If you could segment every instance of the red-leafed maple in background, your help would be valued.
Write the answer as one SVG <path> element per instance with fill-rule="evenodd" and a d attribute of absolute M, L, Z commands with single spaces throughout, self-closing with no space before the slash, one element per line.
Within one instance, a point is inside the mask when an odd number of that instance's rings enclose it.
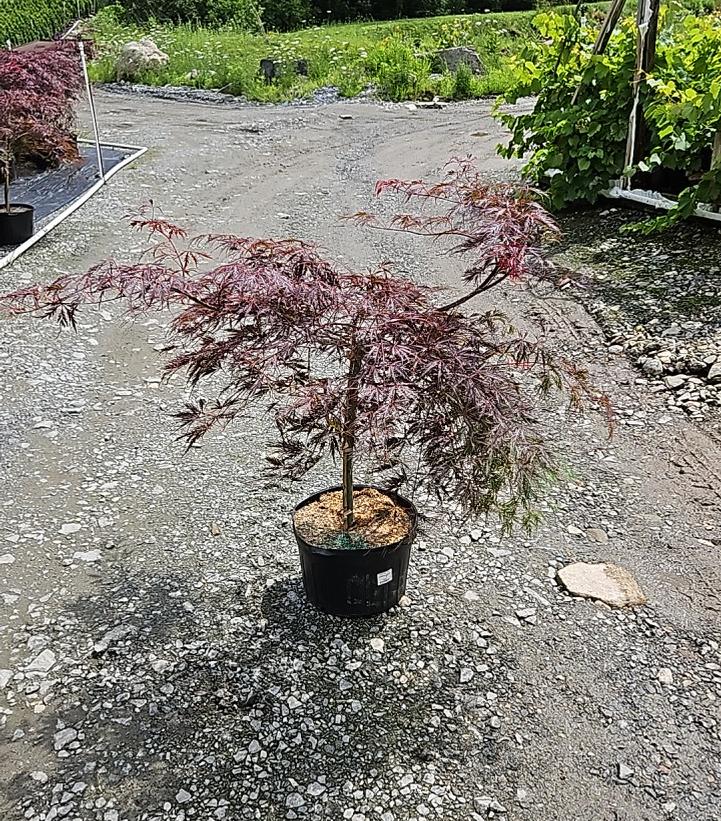
<path fill-rule="evenodd" d="M 533 378 L 542 396 L 555 389 L 566 389 L 574 407 L 591 394 L 584 373 L 571 363 L 555 361 L 541 345 L 510 329 L 506 320 L 494 311 L 465 317 L 454 304 L 435 307 L 436 292 L 382 268 L 361 274 L 324 259 L 314 247 L 295 240 L 275 241 L 229 236 L 190 238 L 184 229 L 150 215 L 132 223 L 154 239 L 150 255 L 133 264 L 104 263 L 81 275 L 65 276 L 48 285 L 27 288 L 1 298 L 13 313 L 37 313 L 73 325 L 80 306 L 120 299 L 131 315 L 170 310 L 174 353 L 165 366 L 166 373 L 183 372 L 192 388 L 210 379 L 216 399 L 191 401 L 179 415 L 187 444 L 241 416 L 250 405 L 261 402 L 272 410 L 279 435 L 269 461 L 288 478 L 299 478 L 328 454 L 341 460 L 346 530 L 353 528 L 353 479 L 356 462 L 386 477 L 387 488 L 408 484 L 450 497 L 472 513 L 496 511 L 507 526 L 520 519 L 528 527 L 535 521 L 535 503 L 554 471 L 554 462 L 543 441 L 537 416 L 539 396 L 529 388 Z M 554 225 L 537 204 L 525 201 L 516 205 L 507 197 L 507 212 L 482 210 L 480 194 L 472 222 L 458 202 L 454 222 L 436 223 L 483 259 L 468 276 L 474 288 L 543 264 L 536 241 Z M 398 229 L 431 233 L 428 223 L 393 220 Z M 499 187 L 492 195 L 500 210 L 504 192 Z M 409 191 L 401 182 L 383 186 Z"/>
<path fill-rule="evenodd" d="M 30 164 L 44 168 L 79 159 L 74 126 L 74 105 L 82 86 L 82 76 L 76 43 L 58 43 L 43 49 L 28 51 L 0 51 L 0 176 L 3 182 L 5 211 L 10 211 L 10 182 L 19 165 Z"/>

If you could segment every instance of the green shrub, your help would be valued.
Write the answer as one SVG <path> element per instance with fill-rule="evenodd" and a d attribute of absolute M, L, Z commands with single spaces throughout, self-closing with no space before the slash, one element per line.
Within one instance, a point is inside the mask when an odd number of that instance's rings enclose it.
<path fill-rule="evenodd" d="M 370 50 L 368 57 L 368 65 L 379 95 L 384 98 L 395 101 L 414 99 L 419 97 L 427 85 L 431 70 L 431 65 L 429 60 L 417 55 L 411 46 L 396 38 L 387 38 Z"/>
<path fill-rule="evenodd" d="M 626 140 L 631 109 L 637 29 L 633 18 L 622 20 L 603 55 L 593 55 L 591 51 L 598 27 L 568 15 L 548 14 L 537 17 L 542 39 L 531 43 L 516 60 L 516 84 L 501 102 L 515 102 L 522 97 L 538 95 L 533 112 L 525 114 L 499 114 L 500 119 L 512 130 L 509 146 L 500 148 L 502 156 L 528 158 L 523 173 L 535 183 L 548 189 L 553 207 L 560 208 L 580 200 L 593 202 L 614 180 L 659 169 L 679 171 L 700 182 L 685 189 L 679 196 L 679 206 L 669 214 L 649 223 L 652 228 L 666 225 L 693 212 L 699 202 L 721 203 L 721 163 L 710 169 L 710 147 L 721 122 L 721 14 L 694 17 L 677 8 L 672 14 L 665 8 L 662 15 L 654 69 L 642 82 L 640 100 L 647 128 L 647 152 L 633 167 L 624 168 Z"/>
<path fill-rule="evenodd" d="M 51 39 L 72 23 L 78 16 L 93 13 L 100 4 L 94 0 L 0 0 L 0 47 L 4 47 L 8 41 L 15 46 L 36 40 Z"/>
<path fill-rule="evenodd" d="M 464 100 L 474 98 L 474 76 L 468 65 L 462 62 L 458 66 L 454 76 L 452 94 L 453 100 Z"/>

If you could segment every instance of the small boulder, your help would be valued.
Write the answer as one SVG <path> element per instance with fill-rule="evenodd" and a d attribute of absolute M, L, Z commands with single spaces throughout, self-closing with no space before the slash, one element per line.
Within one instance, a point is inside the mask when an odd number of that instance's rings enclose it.
<path fill-rule="evenodd" d="M 709 382 L 714 383 L 721 383 L 721 359 L 715 362 L 711 367 L 708 373 L 707 377 Z"/>
<path fill-rule="evenodd" d="M 480 75 L 485 73 L 485 69 L 476 51 L 467 47 L 453 47 L 438 50 L 434 56 L 436 64 L 440 67 L 444 67 L 452 73 L 455 73 L 460 65 L 464 64 L 470 69 L 473 74 Z"/>
<path fill-rule="evenodd" d="M 123 48 L 116 64 L 117 80 L 133 80 L 144 71 L 156 69 L 167 65 L 169 61 L 169 55 L 161 50 L 150 38 L 144 38 L 139 41 L 133 41 L 126 44 Z"/>
<path fill-rule="evenodd" d="M 620 608 L 645 604 L 647 600 L 633 576 L 623 568 L 609 563 L 592 564 L 579 562 L 567 566 L 558 571 L 558 578 L 570 594 L 601 601 L 612 607 Z"/>

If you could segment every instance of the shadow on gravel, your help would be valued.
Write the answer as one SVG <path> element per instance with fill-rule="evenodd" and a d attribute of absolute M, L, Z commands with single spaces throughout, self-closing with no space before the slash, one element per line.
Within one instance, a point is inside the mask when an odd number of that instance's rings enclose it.
<path fill-rule="evenodd" d="M 227 802 L 229 817 L 246 818 L 232 809 L 253 806 L 266 821 L 284 818 L 300 793 L 312 818 L 339 819 L 344 811 L 343 784 L 353 783 L 357 774 L 430 764 L 459 773 L 468 768 L 470 750 L 490 765 L 500 758 L 493 738 L 480 743 L 468 720 L 477 720 L 487 682 L 478 679 L 478 693 L 467 686 L 459 697 L 457 668 L 447 663 L 449 651 L 458 652 L 454 615 L 407 614 L 403 609 L 378 619 L 346 620 L 320 614 L 305 602 L 299 577 L 268 580 L 254 570 L 245 575 L 201 580 L 180 574 L 162 577 L 126 576 L 97 594 L 80 599 L 58 624 L 54 647 L 63 644 L 68 661 L 31 738 L 56 758 L 56 768 L 45 785 L 30 781 L 28 772 L 16 776 L 8 795 L 20 819 L 30 806 L 40 817 L 55 805 L 59 817 L 127 819 L 175 817 L 182 807 L 210 820 L 219 802 Z M 63 726 L 78 733 L 58 751 L 54 749 L 54 734 Z M 484 661 L 483 650 L 469 644 L 461 649 L 469 663 Z M 103 649 L 103 636 L 121 624 L 131 628 Z M 369 645 L 372 636 L 385 638 L 384 652 L 374 652 Z"/>
<path fill-rule="evenodd" d="M 721 290 L 718 285 L 721 274 L 721 229 L 711 224 L 698 221 L 684 223 L 660 233 L 649 235 L 621 232 L 623 227 L 647 218 L 649 213 L 604 206 L 584 210 L 561 216 L 560 222 L 565 238 L 557 250 L 565 258 L 592 268 L 595 273 L 590 294 L 612 306 L 631 326 L 657 320 L 660 333 L 671 323 L 702 322 L 704 326 L 700 331 L 705 336 L 721 329 Z"/>

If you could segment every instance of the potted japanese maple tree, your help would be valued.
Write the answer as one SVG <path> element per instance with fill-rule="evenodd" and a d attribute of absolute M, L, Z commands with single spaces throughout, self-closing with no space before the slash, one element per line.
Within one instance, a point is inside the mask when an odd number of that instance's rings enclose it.
<path fill-rule="evenodd" d="M 80 90 L 81 76 L 75 44 L 58 43 L 40 51 L 20 52 L 0 50 L 0 181 L 3 191 L 2 206 L 0 210 L 0 247 L 19 245 L 31 237 L 34 229 L 34 206 L 30 204 L 11 202 L 11 183 L 21 166 L 43 169 L 79 159 L 76 136 L 73 132 L 73 104 Z"/>
<path fill-rule="evenodd" d="M 80 306 L 119 298 L 131 315 L 170 310 L 173 352 L 165 366 L 166 374 L 182 372 L 192 390 L 209 381 L 215 384 L 215 399 L 194 398 L 178 414 L 187 445 L 239 418 L 254 404 L 271 410 L 278 435 L 269 452 L 270 468 L 297 480 L 328 457 L 337 464 L 339 484 L 312 495 L 297 506 L 293 518 L 308 598 L 324 611 L 341 615 L 369 615 L 390 609 L 404 593 L 410 551 L 419 518 L 414 504 L 398 494 L 400 488 L 425 489 L 475 514 L 497 512 L 506 527 L 517 521 L 530 527 L 536 519 L 535 506 L 555 468 L 536 421 L 538 399 L 527 381 L 536 375 L 541 394 L 566 386 L 574 404 L 590 393 L 583 373 L 572 364 L 555 360 L 537 343 L 510 329 L 506 320 L 495 312 L 466 315 L 457 310 L 462 302 L 506 277 L 541 272 L 542 258 L 535 243 L 555 227 L 537 203 L 509 188 L 487 187 L 464 166 L 465 183 L 456 169 L 447 189 L 427 189 L 434 201 L 445 199 L 450 206 L 444 216 L 397 217 L 387 228 L 458 237 L 475 259 L 466 275 L 471 287 L 466 297 L 438 305 L 438 292 L 394 274 L 385 265 L 368 272 L 351 271 L 325 259 L 315 248 L 297 240 L 263 240 L 220 235 L 191 239 L 184 229 L 149 214 L 132 221 L 153 238 L 152 256 L 126 265 L 107 261 L 89 271 L 6 295 L 1 302 L 14 313 L 38 313 L 73 326 Z M 358 482 L 358 472 L 384 477 L 379 487 Z M 384 186 L 404 190 L 398 181 Z M 369 214 L 357 217 L 372 224 Z"/>

